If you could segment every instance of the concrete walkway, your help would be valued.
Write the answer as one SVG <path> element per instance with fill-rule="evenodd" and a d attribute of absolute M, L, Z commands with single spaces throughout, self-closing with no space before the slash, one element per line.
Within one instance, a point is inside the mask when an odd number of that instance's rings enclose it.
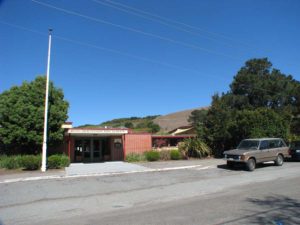
<path fill-rule="evenodd" d="M 175 170 L 190 169 L 195 168 L 193 169 L 201 170 L 215 167 L 220 164 L 224 164 L 224 160 L 211 158 L 212 159 L 196 160 L 189 160 L 167 161 L 152 162 L 130 163 L 125 162 L 121 161 L 114 162 L 92 163 L 73 163 L 68 167 L 64 169 L 58 170 L 48 170 L 44 173 L 38 170 L 36 171 L 9 171 L 11 170 L 4 171 L 0 171 L 0 183 L 8 183 L 24 181 L 30 181 L 52 179 L 59 179 L 80 177 L 91 176 L 104 176 L 125 174 L 132 173 L 155 172 Z"/>
<path fill-rule="evenodd" d="M 105 174 L 117 173 L 136 172 L 142 172 L 147 170 L 148 168 L 141 165 L 138 165 L 130 163 L 119 161 L 115 162 L 92 163 L 88 164 L 78 163 L 74 163 L 70 165 L 70 166 L 66 168 L 66 175 L 69 176 L 79 175 L 100 174 L 98 175 Z"/>

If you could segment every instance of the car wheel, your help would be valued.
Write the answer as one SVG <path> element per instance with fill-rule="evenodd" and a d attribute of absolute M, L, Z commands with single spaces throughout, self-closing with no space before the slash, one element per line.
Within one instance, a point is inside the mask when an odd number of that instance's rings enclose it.
<path fill-rule="evenodd" d="M 246 165 L 246 169 L 249 171 L 253 171 L 255 169 L 256 165 L 256 163 L 254 159 L 252 158 L 251 158 L 247 161 Z"/>
<path fill-rule="evenodd" d="M 231 161 L 227 161 L 227 167 L 232 168 L 234 167 L 234 162 Z"/>
<path fill-rule="evenodd" d="M 282 166 L 283 165 L 283 161 L 284 161 L 283 157 L 280 153 L 276 158 L 275 162 L 274 160 L 276 166 Z"/>

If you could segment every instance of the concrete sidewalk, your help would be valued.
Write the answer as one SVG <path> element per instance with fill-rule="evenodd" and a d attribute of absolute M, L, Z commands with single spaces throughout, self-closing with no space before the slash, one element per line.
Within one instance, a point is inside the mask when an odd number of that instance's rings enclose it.
<path fill-rule="evenodd" d="M 116 173 L 137 172 L 142 172 L 147 170 L 148 168 L 144 166 L 125 162 L 120 161 L 117 161 L 113 162 L 93 163 L 86 164 L 82 163 L 74 163 L 70 165 L 70 166 L 66 168 L 66 176 L 86 175 L 93 174 L 111 174 Z"/>
<path fill-rule="evenodd" d="M 211 158 L 210 159 L 196 160 L 188 160 L 166 161 L 150 162 L 130 163 L 119 161 L 115 162 L 93 163 L 75 163 L 64 169 L 58 170 L 48 170 L 44 173 L 40 171 L 6 171 L 7 173 L 2 171 L 0 174 L 0 183 L 9 183 L 23 181 L 29 181 L 51 179 L 74 178 L 79 177 L 116 175 L 134 173 L 167 171 L 171 170 L 190 169 L 194 168 L 203 169 L 211 168 L 215 167 L 220 164 L 224 164 L 224 160 Z"/>

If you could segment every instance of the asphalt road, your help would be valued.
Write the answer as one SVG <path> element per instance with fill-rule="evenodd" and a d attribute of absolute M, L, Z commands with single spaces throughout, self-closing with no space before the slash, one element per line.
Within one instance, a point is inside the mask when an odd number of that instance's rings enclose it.
<path fill-rule="evenodd" d="M 4 225 L 15 224 L 126 224 L 130 225 L 139 224 L 242 224 L 300 224 L 300 162 L 289 162 L 280 167 L 265 165 L 260 167 L 253 172 L 247 172 L 240 169 L 228 170 L 225 165 L 215 165 L 211 168 L 198 168 L 160 172 L 153 172 L 101 177 L 89 177 L 72 179 L 46 180 L 0 184 L 0 217 Z"/>

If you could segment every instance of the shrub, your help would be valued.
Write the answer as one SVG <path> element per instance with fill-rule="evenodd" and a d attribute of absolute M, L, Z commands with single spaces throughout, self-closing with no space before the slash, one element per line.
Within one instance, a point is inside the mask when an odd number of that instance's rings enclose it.
<path fill-rule="evenodd" d="M 21 167 L 21 156 L 19 155 L 15 155 L 17 156 L 3 156 L 1 157 L 1 161 L 0 165 L 2 168 L 11 169 L 17 169 Z"/>
<path fill-rule="evenodd" d="M 177 160 L 181 159 L 181 153 L 177 150 L 171 150 L 170 152 L 170 156 L 172 160 Z"/>
<path fill-rule="evenodd" d="M 157 151 L 152 151 L 154 150 L 146 152 L 145 151 L 145 156 L 148 161 L 155 161 L 159 160 L 160 156 L 159 152 Z"/>
<path fill-rule="evenodd" d="M 27 170 L 36 170 L 41 167 L 41 155 L 23 155 L 21 158 L 21 167 L 22 167 Z"/>
<path fill-rule="evenodd" d="M 63 168 L 69 166 L 70 162 L 69 158 L 67 158 L 69 157 L 63 154 L 56 154 L 54 155 L 50 155 L 52 156 L 48 157 L 48 168 L 51 169 L 56 169 Z"/>
<path fill-rule="evenodd" d="M 7 156 L 5 155 L 0 155 L 0 168 L 7 168 L 5 166 L 7 158 Z"/>
<path fill-rule="evenodd" d="M 68 167 L 70 164 L 70 160 L 68 156 L 64 154 L 61 156 L 61 167 Z"/>
<path fill-rule="evenodd" d="M 211 154 L 211 150 L 202 140 L 195 138 L 193 139 L 187 139 L 180 143 L 179 146 L 179 150 L 181 153 L 185 158 L 192 157 L 200 158 L 208 156 Z"/>
<path fill-rule="evenodd" d="M 159 151 L 160 158 L 158 159 L 163 160 L 170 160 L 171 158 L 170 151 L 168 150 L 161 150 L 163 151 Z"/>
<path fill-rule="evenodd" d="M 126 159 L 124 159 L 128 162 L 134 162 L 145 161 L 145 156 L 143 154 L 135 153 L 128 153 L 130 154 L 126 155 Z"/>

